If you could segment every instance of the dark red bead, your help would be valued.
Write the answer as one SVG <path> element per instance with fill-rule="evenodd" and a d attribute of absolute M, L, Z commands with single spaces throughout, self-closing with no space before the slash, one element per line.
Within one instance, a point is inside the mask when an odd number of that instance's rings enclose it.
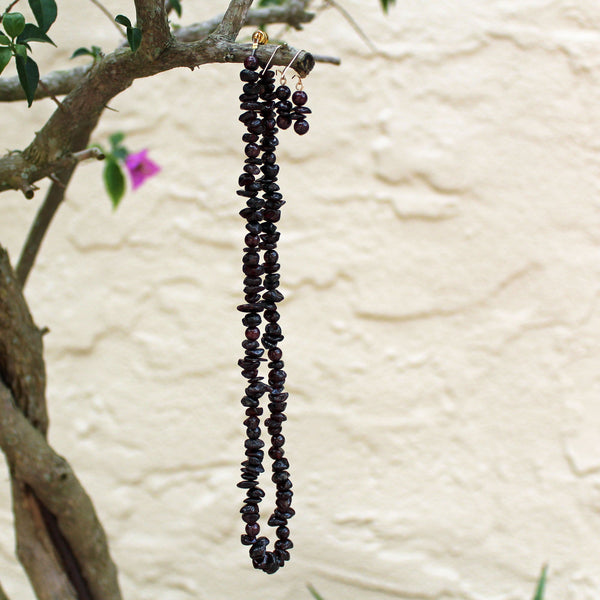
<path fill-rule="evenodd" d="M 281 349 L 279 348 L 273 348 L 268 351 L 268 356 L 271 361 L 277 361 L 281 359 L 283 354 Z"/>
<path fill-rule="evenodd" d="M 260 169 L 258 165 L 252 164 L 246 164 L 243 169 L 244 171 L 245 172 L 252 175 L 256 175 L 260 174 Z"/>
<path fill-rule="evenodd" d="M 253 70 L 245 69 L 240 72 L 240 77 L 241 81 L 248 82 L 253 82 L 257 81 L 259 77 L 258 73 L 254 72 Z"/>
<path fill-rule="evenodd" d="M 253 143 L 248 143 L 245 148 L 245 152 L 246 156 L 253 158 L 254 158 L 260 155 L 260 150 L 259 146 Z"/>
<path fill-rule="evenodd" d="M 271 458 L 275 460 L 281 459 L 284 455 L 284 451 L 281 448 L 271 447 L 268 453 Z"/>
<path fill-rule="evenodd" d="M 249 233 L 245 237 L 245 244 L 250 247 L 255 247 L 259 245 L 260 241 L 260 239 L 258 235 L 253 235 Z"/>
<path fill-rule="evenodd" d="M 263 218 L 268 221 L 273 222 L 277 222 L 280 220 L 281 216 L 281 212 L 278 210 L 265 209 L 263 213 Z"/>
<path fill-rule="evenodd" d="M 258 68 L 259 64 L 258 58 L 253 54 L 247 57 L 244 61 L 244 66 L 248 69 L 254 71 Z"/>
<path fill-rule="evenodd" d="M 292 95 L 292 102 L 297 106 L 302 106 L 307 103 L 308 97 L 308 96 L 306 92 L 302 90 L 296 90 Z"/>
<path fill-rule="evenodd" d="M 263 273 L 263 270 L 262 265 L 244 265 L 242 269 L 242 270 L 246 275 L 253 276 L 259 275 Z"/>
<path fill-rule="evenodd" d="M 284 540 L 275 542 L 275 547 L 281 550 L 285 550 L 289 549 L 293 547 L 293 543 L 288 539 Z"/>
<path fill-rule="evenodd" d="M 285 511 L 289 509 L 291 505 L 291 499 L 279 499 L 275 502 L 277 506 L 280 510 Z"/>
<path fill-rule="evenodd" d="M 248 514 L 250 515 L 243 514 L 241 518 L 246 524 L 256 523 L 259 518 L 259 515 L 255 514 Z"/>
<path fill-rule="evenodd" d="M 292 124 L 292 120 L 290 116 L 286 114 L 286 115 L 281 114 L 277 118 L 277 125 L 280 129 L 284 130 L 289 128 Z"/>
<path fill-rule="evenodd" d="M 276 311 L 266 311 L 264 317 L 265 315 L 265 319 L 269 322 L 277 322 L 280 318 L 280 314 Z M 278 363 L 283 361 L 274 361 L 273 364 Z"/>
<path fill-rule="evenodd" d="M 275 93 L 276 97 L 280 100 L 286 100 L 290 97 L 291 93 L 291 92 L 290 88 L 284 85 L 280 85 L 276 90 Z"/>
<path fill-rule="evenodd" d="M 258 340 L 260 337 L 260 330 L 257 328 L 248 328 L 245 333 L 245 337 L 249 340 Z"/>
<path fill-rule="evenodd" d="M 299 119 L 301 120 L 297 120 L 294 124 L 294 129 L 297 134 L 302 135 L 303 135 L 308 132 L 309 128 L 309 126 L 308 122 L 304 119 Z"/>
<path fill-rule="evenodd" d="M 274 435 L 276 436 L 272 436 L 271 443 L 273 447 L 280 448 L 284 445 L 285 441 L 285 439 L 283 435 Z"/>
<path fill-rule="evenodd" d="M 243 187 L 255 181 L 255 180 L 254 176 L 248 173 L 244 173 L 239 177 L 238 182 L 238 184 Z"/>
<path fill-rule="evenodd" d="M 258 119 L 255 119 L 249 122 L 246 121 L 245 123 L 249 131 L 256 134 L 260 134 L 264 133 L 265 129 L 262 120 Z"/>
<path fill-rule="evenodd" d="M 260 422 L 260 420 L 256 417 L 249 417 L 242 423 L 247 427 L 249 427 L 254 428 L 259 426 Z"/>
<path fill-rule="evenodd" d="M 276 164 L 271 164 L 273 165 L 266 164 L 261 169 L 265 176 L 270 179 L 274 179 L 277 175 L 279 171 L 279 166 Z"/>
<path fill-rule="evenodd" d="M 256 539 L 254 536 L 241 535 L 241 543 L 244 545 L 252 545 L 255 543 Z"/>
<path fill-rule="evenodd" d="M 242 102 L 240 105 L 240 109 L 245 110 L 252 110 L 257 111 L 262 109 L 262 104 L 259 102 Z"/>
<path fill-rule="evenodd" d="M 292 109 L 293 106 L 291 102 L 287 101 L 281 101 L 276 104 L 277 112 L 280 113 L 289 113 Z"/>
<path fill-rule="evenodd" d="M 257 117 L 257 113 L 253 111 L 246 111 L 239 116 L 239 121 L 247 125 L 250 122 L 256 119 Z"/>

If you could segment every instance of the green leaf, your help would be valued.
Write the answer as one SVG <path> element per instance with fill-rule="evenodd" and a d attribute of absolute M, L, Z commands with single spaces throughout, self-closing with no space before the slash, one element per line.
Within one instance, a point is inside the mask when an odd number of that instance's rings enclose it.
<path fill-rule="evenodd" d="M 70 59 L 72 59 L 79 56 L 87 55 L 91 55 L 93 56 L 92 52 L 87 48 L 83 47 L 79 47 L 81 48 L 76 49 L 71 56 Z"/>
<path fill-rule="evenodd" d="M 390 6 L 395 4 L 395 0 L 380 0 L 384 12 L 387 14 Z"/>
<path fill-rule="evenodd" d="M 118 163 L 112 158 L 107 157 L 103 173 L 103 177 L 106 189 L 110 197 L 114 209 L 117 208 L 125 192 L 125 177 Z"/>
<path fill-rule="evenodd" d="M 309 591 L 315 600 L 323 600 L 322 596 L 316 591 L 314 587 L 309 584 L 308 583 L 307 587 Z"/>
<path fill-rule="evenodd" d="M 72 59 L 79 56 L 87 55 L 91 56 L 96 59 L 102 56 L 102 52 L 100 47 L 96 46 L 92 46 L 90 49 L 83 47 L 76 49 L 73 53 L 70 58 Z"/>
<path fill-rule="evenodd" d="M 121 132 L 117 132 L 108 137 L 111 145 L 111 155 L 116 159 L 124 162 L 128 154 L 129 154 L 127 150 L 122 144 L 125 138 L 125 134 Z"/>
<path fill-rule="evenodd" d="M 25 93 L 29 108 L 33 101 L 39 80 L 39 70 L 37 65 L 34 60 L 29 57 L 24 58 L 20 56 L 15 56 L 17 71 L 20 83 Z"/>
<path fill-rule="evenodd" d="M 23 58 L 27 58 L 27 47 L 24 45 L 20 44 L 16 44 L 14 47 L 15 55 Z"/>
<path fill-rule="evenodd" d="M 115 149 L 113 153 L 116 159 L 125 162 L 126 159 L 129 154 L 129 151 L 124 147 L 120 147 L 116 149 Z"/>
<path fill-rule="evenodd" d="M 113 149 L 120 145 L 124 140 L 126 135 L 122 132 L 116 132 L 109 137 L 109 140 Z"/>
<path fill-rule="evenodd" d="M 12 56 L 12 51 L 8 48 L 0 48 L 0 73 L 1 73 L 10 61 Z"/>
<path fill-rule="evenodd" d="M 123 25 L 128 28 L 128 29 L 133 27 L 132 26 L 131 22 L 127 16 L 120 14 L 115 17 L 115 21 L 120 24 Z"/>
<path fill-rule="evenodd" d="M 284 0 L 259 0 L 258 4 L 257 5 L 258 7 L 277 6 L 284 4 Z"/>
<path fill-rule="evenodd" d="M 18 36 L 17 41 L 18 43 L 22 43 L 34 41 L 39 42 L 50 43 L 56 47 L 56 45 L 46 34 L 42 29 L 31 23 L 27 23 L 22 33 Z"/>
<path fill-rule="evenodd" d="M 13 39 L 21 34 L 25 27 L 25 20 L 24 16 L 20 13 L 16 12 L 10 13 L 5 13 L 2 20 L 5 30 L 9 37 Z"/>
<path fill-rule="evenodd" d="M 57 15 L 57 6 L 55 0 L 29 0 L 29 4 L 40 29 L 43 33 L 47 32 L 56 19 Z"/>
<path fill-rule="evenodd" d="M 179 0 L 171 0 L 171 5 L 179 17 L 181 17 L 182 13 L 182 9 Z"/>
<path fill-rule="evenodd" d="M 533 600 L 543 600 L 545 591 L 545 587 L 547 574 L 548 566 L 544 565 L 539 579 L 537 585 L 535 593 Z"/>
<path fill-rule="evenodd" d="M 10 44 L 10 40 L 7 36 L 2 33 L 0 33 L 0 45 L 8 45 Z"/>
<path fill-rule="evenodd" d="M 127 28 L 127 37 L 130 47 L 133 52 L 136 52 L 139 47 L 141 43 L 142 37 L 142 33 L 140 29 L 136 28 Z"/>

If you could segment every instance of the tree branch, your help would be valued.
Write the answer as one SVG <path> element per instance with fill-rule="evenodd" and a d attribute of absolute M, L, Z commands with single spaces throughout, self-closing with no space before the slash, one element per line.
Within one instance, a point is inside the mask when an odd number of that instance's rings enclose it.
<path fill-rule="evenodd" d="M 61 533 L 77 561 L 77 565 L 89 590 L 89 598 L 108 600 L 120 600 L 121 596 L 117 582 L 116 569 L 109 555 L 105 533 L 97 517 L 92 503 L 66 460 L 55 453 L 47 443 L 41 432 L 34 428 L 17 408 L 8 388 L 0 382 L 0 447 L 5 454 L 11 472 L 16 519 L 25 518 L 20 524 L 35 528 L 34 532 L 29 531 L 25 537 L 29 544 L 36 544 L 40 530 L 47 530 L 45 522 L 36 522 L 39 517 L 44 521 L 45 517 L 40 510 L 36 498 L 53 515 Z M 51 560 L 47 552 L 32 557 L 30 553 L 36 549 L 29 546 L 19 552 L 21 558 L 31 562 L 31 567 L 41 578 L 32 582 L 40 599 L 60 598 L 81 600 L 82 596 L 73 594 L 71 581 L 58 582 L 64 589 L 62 594 L 47 595 L 47 576 L 41 570 L 39 562 L 41 555 L 45 557 L 46 562 Z M 50 573 L 62 573 L 51 565 L 47 565 Z M 31 491 L 28 497 L 28 487 Z"/>
<path fill-rule="evenodd" d="M 10 390 L 17 406 L 44 435 L 47 430 L 48 422 L 45 399 L 45 368 L 43 358 L 43 348 L 41 332 L 34 323 L 22 293 L 21 288 L 12 271 L 7 252 L 0 246 L 0 379 Z"/>
<path fill-rule="evenodd" d="M 44 86 L 38 86 L 35 96 L 36 100 L 47 97 L 51 95 L 60 96 L 65 95 L 72 91 L 83 79 L 94 65 L 86 65 L 67 70 L 55 71 L 44 76 L 40 79 Z M 13 77 L 0 79 L 0 101 L 5 102 L 20 101 L 25 99 L 25 95 L 17 76 Z"/>
<path fill-rule="evenodd" d="M 52 175 L 53 181 L 43 202 L 30 228 L 27 239 L 22 249 L 20 257 L 15 270 L 17 281 L 23 290 L 29 274 L 33 266 L 46 233 L 57 210 L 64 199 L 69 182 L 76 168 L 76 163 L 63 170 Z M 94 158 L 101 160 L 104 156 L 99 148 L 88 148 L 72 154 L 79 161 Z M 89 140 L 82 141 L 81 145 L 87 145 Z"/>
<path fill-rule="evenodd" d="M 0 247 L 0 446 L 6 457 L 11 478 L 18 555 L 27 572 L 39 600 L 120 600 L 115 568 L 110 558 L 106 539 L 91 502 L 66 461 L 52 450 L 45 439 L 48 424 L 45 399 L 45 369 L 42 354 L 41 332 L 34 324 L 18 282 L 12 270 L 6 251 Z"/>
<path fill-rule="evenodd" d="M 252 0 L 231 0 L 229 5 L 220 23 L 214 31 L 215 38 L 221 38 L 230 42 L 234 41 L 245 21 L 248 12 L 252 4 Z"/>
<path fill-rule="evenodd" d="M 24 288 L 29 274 L 33 266 L 43 240 L 54 216 L 64 198 L 68 184 L 75 170 L 75 165 L 61 172 L 56 174 L 58 181 L 51 184 L 45 199 L 37 214 L 35 219 L 32 224 L 15 270 L 17 280 L 21 288 Z"/>
<path fill-rule="evenodd" d="M 44 524 L 39 505 L 28 486 L 20 483 L 11 474 L 11 481 L 16 541 L 17 555 L 27 574 L 38 600 L 52 600 L 59 598 L 66 600 L 79 600 L 66 574 L 60 564 L 58 555 L 52 551 L 52 543 Z M 3 395 L 0 388 L 0 400 Z"/>
<path fill-rule="evenodd" d="M 283 5 L 251 10 L 247 13 L 247 17 L 244 26 L 258 26 L 266 24 L 284 23 L 296 28 L 300 28 L 302 24 L 311 22 L 316 14 L 304 10 L 302 2 L 291 1 Z M 80 83 L 94 65 L 88 65 L 83 67 L 76 67 L 70 70 L 55 71 L 44 76 L 41 80 L 42 84 L 37 89 L 35 98 L 39 99 L 51 96 L 59 96 L 68 94 Z M 206 21 L 177 29 L 174 33 L 174 37 L 181 42 L 196 42 L 204 39 L 217 28 L 223 19 L 223 15 L 219 15 Z M 0 78 L 0 102 L 25 100 L 24 92 L 16 76 L 11 78 Z M 328 57 L 321 57 L 320 62 L 327 62 L 338 64 L 337 59 Z"/>
<path fill-rule="evenodd" d="M 302 6 L 295 2 L 290 2 L 283 5 L 257 9 L 252 9 L 247 14 L 244 26 L 251 26 L 255 27 L 268 24 L 285 23 L 297 29 L 301 28 L 302 24 L 311 22 L 314 18 L 315 14 L 304 10 Z M 222 21 L 224 15 L 219 15 L 211 19 L 197 24 L 178 29 L 175 33 L 176 38 L 180 41 L 196 41 L 204 38 L 214 31 Z"/>
<path fill-rule="evenodd" d="M 163 1 L 149 0 L 135 0 L 137 24 L 138 28 L 142 31 L 142 40 L 141 45 L 138 51 L 147 56 L 152 60 L 157 59 L 168 44 L 171 38 L 168 20 Z"/>
<path fill-rule="evenodd" d="M 95 127 L 104 108 L 112 98 L 129 87 L 136 78 L 147 77 L 177 67 L 185 66 L 190 68 L 209 63 L 242 62 L 250 51 L 250 45 L 228 42 L 221 37 L 212 34 L 204 40 L 192 43 L 183 43 L 173 40 L 163 51 L 160 60 L 152 60 L 139 53 L 133 53 L 127 48 L 120 49 L 95 62 L 85 77 L 63 100 L 61 109 L 57 109 L 36 136 L 31 144 L 22 152 L 12 152 L 0 159 L 0 191 L 8 189 L 23 190 L 30 195 L 35 182 L 67 167 L 74 162 L 72 152 L 82 149 L 76 143 L 77 139 L 88 139 Z M 300 76 L 306 76 L 314 66 L 314 59 L 310 53 L 302 52 L 294 63 L 294 68 Z M 283 46 L 276 55 L 272 64 L 287 65 L 295 55 L 295 49 Z M 261 46 L 257 52 L 259 59 L 266 63 L 274 50 L 274 46 Z"/>

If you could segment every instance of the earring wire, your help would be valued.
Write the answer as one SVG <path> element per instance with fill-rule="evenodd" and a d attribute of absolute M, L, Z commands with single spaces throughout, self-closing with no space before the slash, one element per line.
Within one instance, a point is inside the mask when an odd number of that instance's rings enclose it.
<path fill-rule="evenodd" d="M 273 60 L 277 51 L 283 46 L 279 45 L 278 45 L 274 51 L 269 59 L 269 60 L 266 65 L 263 69 L 261 73 L 262 76 L 266 71 L 267 71 Z"/>
<path fill-rule="evenodd" d="M 285 76 L 286 71 L 290 68 L 297 58 L 302 51 L 303 50 L 299 50 L 295 55 L 287 66 L 286 66 L 281 75 L 281 79 L 285 80 L 286 79 Z"/>

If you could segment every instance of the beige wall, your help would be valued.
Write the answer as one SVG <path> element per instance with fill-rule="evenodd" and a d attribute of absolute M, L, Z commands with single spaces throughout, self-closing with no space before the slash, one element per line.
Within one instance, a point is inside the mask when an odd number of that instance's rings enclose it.
<path fill-rule="evenodd" d="M 148 147 L 164 171 L 112 212 L 101 186 L 101 164 L 82 166 L 50 234 L 27 292 L 37 323 L 52 330 L 46 338 L 52 443 L 71 460 L 91 493 L 108 532 L 126 598 L 141 600 L 241 599 L 309 600 L 304 583 L 311 581 L 328 600 L 436 599 L 485 600 L 529 598 L 541 564 L 550 561 L 549 599 L 588 600 L 598 597 L 600 544 L 599 272 L 600 268 L 600 6 L 593 0 L 490 0 L 438 1 L 400 0 L 386 20 L 375 1 L 342 0 L 383 54 L 374 56 L 337 12 L 329 9 L 301 34 L 289 33 L 287 41 L 318 53 L 342 56 L 342 67 L 319 66 L 305 83 L 313 112 L 309 136 L 281 135 L 281 182 L 287 198 L 281 247 L 286 301 L 282 308 L 290 397 L 287 436 L 296 494 L 292 562 L 274 577 L 253 571 L 239 542 L 241 493 L 236 487 L 243 440 L 239 357 L 242 223 L 235 191 L 242 158 L 238 65 L 174 71 L 136 84 L 113 102 L 94 140 L 104 143 L 111 132 L 124 130 L 131 150 Z M 93 43 L 110 49 L 117 33 L 91 3 L 63 0 L 55 37 L 61 49 L 48 51 L 44 69 L 64 67 L 73 48 Z M 0 488 L 0 572 L 11 598 L 32 599 L 24 577 L 14 562 L 7 474 Z M 43 194 L 28 203 L 19 194 L 2 194 L 0 240 L 15 256 Z M 21 148 L 55 107 L 48 100 L 28 111 L 22 104 L 3 107 L 3 148 Z M 186 20 L 207 18 L 223 8 L 224 0 L 184 4 Z M 115 0 L 105 3 L 114 12 L 134 12 Z"/>

